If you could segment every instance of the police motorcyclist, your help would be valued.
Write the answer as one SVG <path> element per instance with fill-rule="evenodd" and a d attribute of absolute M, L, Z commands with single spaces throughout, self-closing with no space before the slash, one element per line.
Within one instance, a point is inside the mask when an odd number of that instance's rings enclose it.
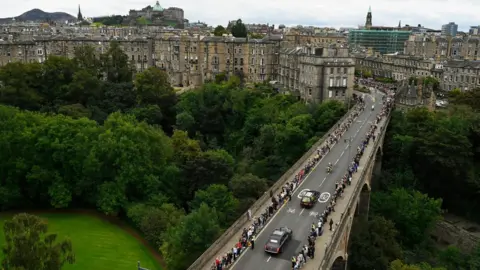
<path fill-rule="evenodd" d="M 332 166 L 333 166 L 331 162 L 329 162 L 327 169 L 328 173 L 329 172 L 332 170 Z"/>

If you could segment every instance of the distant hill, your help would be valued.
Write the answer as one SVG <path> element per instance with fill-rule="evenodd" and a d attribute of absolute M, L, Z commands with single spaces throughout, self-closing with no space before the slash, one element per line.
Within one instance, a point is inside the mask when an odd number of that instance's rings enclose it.
<path fill-rule="evenodd" d="M 56 12 L 48 13 L 50 12 L 45 12 L 39 9 L 33 9 L 31 10 L 26 12 L 16 17 L 14 17 L 16 21 L 33 21 L 37 22 L 56 21 L 72 21 L 76 20 L 76 17 L 64 12 Z M 8 23 L 12 21 L 13 17 L 9 17 L 11 18 L 0 18 L 0 23 Z"/>

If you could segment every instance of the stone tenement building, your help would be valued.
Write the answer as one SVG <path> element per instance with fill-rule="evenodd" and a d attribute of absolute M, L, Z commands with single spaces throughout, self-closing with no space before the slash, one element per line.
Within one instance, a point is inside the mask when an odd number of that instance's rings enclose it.
<path fill-rule="evenodd" d="M 442 89 L 450 91 L 457 88 L 463 91 L 467 91 L 476 88 L 480 88 L 480 61 L 456 60 L 450 60 L 443 64 L 443 66 L 437 65 L 439 69 L 443 70 L 440 81 Z"/>
<path fill-rule="evenodd" d="M 348 49 L 341 46 L 331 45 L 323 48 L 313 47 L 298 47 L 292 49 L 288 48 L 280 50 L 280 72 L 277 80 L 294 94 L 298 95 L 304 100 L 312 102 L 321 102 L 327 99 L 334 99 L 345 100 L 351 96 L 353 92 L 355 64 L 355 59 L 350 57 L 348 53 Z"/>
<path fill-rule="evenodd" d="M 432 76 L 432 70 L 435 64 L 435 60 L 426 60 L 422 57 L 399 55 L 392 54 L 368 56 L 359 54 L 355 55 L 356 61 L 356 68 L 359 70 L 370 70 L 373 76 L 380 77 L 391 78 L 398 81 L 401 81 L 413 76 Z"/>
<path fill-rule="evenodd" d="M 126 39 L 122 38 L 116 39 L 138 71 L 142 71 L 151 66 L 155 66 L 165 69 L 169 75 L 172 86 L 191 87 L 200 86 L 206 81 L 214 79 L 216 74 L 224 72 L 231 74 L 242 71 L 247 81 L 252 82 L 260 82 L 276 78 L 278 73 L 278 64 L 281 36 L 272 36 L 262 39 L 251 39 L 227 37 L 211 37 L 171 36 L 169 37 L 155 38 L 143 37 Z M 77 38 L 58 37 L 42 38 L 38 38 L 28 41 L 0 41 L 0 65 L 4 65 L 10 62 L 43 62 L 50 55 L 62 56 L 72 58 L 76 47 L 87 45 L 94 47 L 98 55 L 107 51 L 112 39 L 104 37 L 90 38 Z"/>
<path fill-rule="evenodd" d="M 423 34 L 416 34 L 410 36 L 408 40 L 405 43 L 404 53 L 407 55 L 412 55 L 428 58 L 432 58 L 436 60 L 443 60 L 455 58 L 459 58 L 469 60 L 480 60 L 480 37 L 476 36 L 455 37 L 439 36 Z"/>
<path fill-rule="evenodd" d="M 322 47 L 331 44 L 343 44 L 343 45 L 347 44 L 347 38 L 345 34 L 339 33 L 328 33 L 306 34 L 299 34 L 292 31 L 284 35 L 284 46 L 293 48 L 299 46 L 303 46 L 307 44 L 313 46 L 320 46 Z"/>
<path fill-rule="evenodd" d="M 454 60 L 436 61 L 432 59 L 426 59 L 422 57 L 403 55 L 382 55 L 372 56 L 356 55 L 356 69 L 361 70 L 370 71 L 375 76 L 380 77 L 391 78 L 400 81 L 405 80 L 413 76 L 419 77 L 432 76 L 439 80 L 441 90 L 450 91 L 456 88 L 466 91 L 480 87 L 480 61 L 464 60 Z"/>
<path fill-rule="evenodd" d="M 216 74 L 224 72 L 228 74 L 235 74 L 241 71 L 248 82 L 262 82 L 271 79 L 276 78 L 278 73 L 278 64 L 281 36 L 272 36 L 261 39 L 252 39 L 228 37 L 180 37 L 176 36 L 163 39 L 155 40 L 155 65 L 166 70 L 170 77 L 173 85 L 184 86 L 198 86 L 209 80 L 213 80 Z"/>

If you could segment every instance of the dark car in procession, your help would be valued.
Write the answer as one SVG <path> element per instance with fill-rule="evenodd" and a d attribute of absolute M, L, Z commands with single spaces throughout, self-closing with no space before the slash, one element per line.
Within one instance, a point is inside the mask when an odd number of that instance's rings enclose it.
<path fill-rule="evenodd" d="M 290 228 L 286 227 L 282 227 L 278 229 L 275 229 L 269 237 L 265 245 L 265 252 L 273 254 L 277 254 L 283 252 L 284 247 L 289 240 L 291 239 L 293 231 Z"/>
<path fill-rule="evenodd" d="M 318 200 L 321 192 L 313 190 L 309 190 L 305 192 L 301 197 L 300 205 L 303 207 L 308 208 L 310 208 L 314 206 Z"/>

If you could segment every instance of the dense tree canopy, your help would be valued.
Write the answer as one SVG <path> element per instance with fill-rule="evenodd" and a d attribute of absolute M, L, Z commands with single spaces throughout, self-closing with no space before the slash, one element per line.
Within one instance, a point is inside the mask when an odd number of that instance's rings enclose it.
<path fill-rule="evenodd" d="M 307 105 L 292 97 L 278 94 L 267 84 L 260 84 L 248 89 L 241 88 L 241 79 L 231 76 L 186 93 L 177 100 L 166 73 L 153 67 L 138 73 L 115 41 L 104 54 L 99 55 L 90 47 L 77 47 L 74 58 L 50 57 L 43 63 L 11 63 L 0 68 L 0 114 L 0 160 L 0 210 L 12 210 L 38 208 L 94 208 L 108 215 L 126 218 L 154 245 L 161 249 L 170 270 L 184 269 L 240 215 L 346 112 L 344 105 L 335 101 L 314 105 Z"/>

